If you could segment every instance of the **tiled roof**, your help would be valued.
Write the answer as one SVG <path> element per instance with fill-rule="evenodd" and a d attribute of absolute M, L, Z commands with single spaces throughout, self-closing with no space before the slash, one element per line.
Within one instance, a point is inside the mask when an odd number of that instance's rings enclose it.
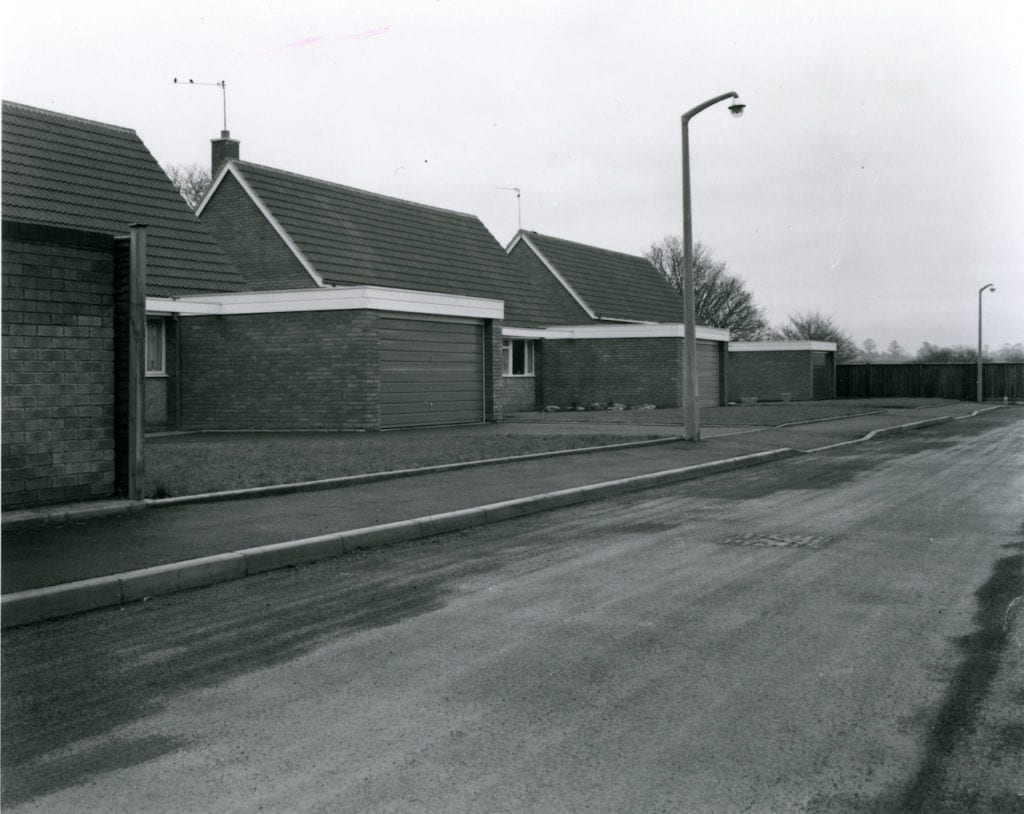
<path fill-rule="evenodd" d="M 680 296 L 645 258 L 612 251 L 527 231 L 523 233 L 565 280 L 596 316 L 607 319 L 665 322 L 683 322 L 683 302 Z"/>
<path fill-rule="evenodd" d="M 183 200 L 134 130 L 4 101 L 2 116 L 2 215 L 5 220 L 113 234 L 126 234 L 130 223 L 147 224 L 147 295 L 167 296 L 242 290 L 241 277 Z"/>
<path fill-rule="evenodd" d="M 535 293 L 518 291 L 513 265 L 495 239 L 476 216 L 414 203 L 242 161 L 231 163 L 327 285 L 372 285 L 505 300 L 508 312 L 515 312 L 515 297 L 534 297 Z"/>

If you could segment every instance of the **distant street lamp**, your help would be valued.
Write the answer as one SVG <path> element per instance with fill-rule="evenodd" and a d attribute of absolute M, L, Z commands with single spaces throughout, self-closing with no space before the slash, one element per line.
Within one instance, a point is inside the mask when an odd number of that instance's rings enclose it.
<path fill-rule="evenodd" d="M 682 146 L 683 220 L 684 254 L 684 300 L 685 354 L 684 439 L 691 441 L 700 441 L 698 402 L 698 391 L 697 358 L 695 332 L 695 308 L 693 278 L 693 251 L 688 132 L 689 120 L 708 107 L 730 98 L 738 100 L 728 108 L 734 117 L 741 117 L 745 106 L 739 102 L 737 92 L 728 92 L 708 100 L 684 113 L 681 118 Z"/>
<path fill-rule="evenodd" d="M 979 403 L 983 401 L 983 376 L 982 353 L 982 295 L 984 291 L 990 290 L 994 293 L 996 289 L 993 284 L 989 283 L 978 290 L 978 339 L 977 362 L 977 400 Z"/>

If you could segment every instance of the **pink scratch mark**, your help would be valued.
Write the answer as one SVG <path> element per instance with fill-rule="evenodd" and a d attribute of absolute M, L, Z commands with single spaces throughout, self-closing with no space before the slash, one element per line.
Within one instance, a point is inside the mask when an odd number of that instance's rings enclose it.
<path fill-rule="evenodd" d="M 307 37 L 288 44 L 282 47 L 282 51 L 284 49 L 297 48 L 323 41 L 324 37 L 315 36 L 313 37 Z"/>
<path fill-rule="evenodd" d="M 347 41 L 361 40 L 383 35 L 389 32 L 390 26 L 386 26 L 379 28 L 370 30 L 354 34 L 341 35 L 334 37 L 310 36 L 282 46 L 279 50 L 299 48 L 327 41 L 331 39 Z"/>

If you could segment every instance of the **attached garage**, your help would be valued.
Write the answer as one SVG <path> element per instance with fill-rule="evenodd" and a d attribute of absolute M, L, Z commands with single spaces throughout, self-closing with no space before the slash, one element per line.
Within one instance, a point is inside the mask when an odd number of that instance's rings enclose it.
<path fill-rule="evenodd" d="M 658 407 L 681 407 L 684 402 L 684 360 L 685 330 L 683 325 L 674 323 L 599 324 L 540 329 L 502 328 L 505 340 L 522 338 L 540 342 L 536 374 L 539 385 L 539 405 L 572 409 L 596 404 L 651 405 Z M 729 337 L 728 330 L 697 326 L 698 398 L 703 406 L 720 406 L 725 391 L 723 358 Z"/>
<path fill-rule="evenodd" d="M 770 401 L 831 399 L 835 397 L 835 366 L 836 344 L 831 342 L 804 340 L 780 340 L 757 342 L 738 342 L 730 344 L 728 356 L 728 400 L 734 402 L 746 400 Z"/>
<path fill-rule="evenodd" d="M 380 429 L 404 427 L 481 422 L 485 420 L 484 330 L 482 322 L 438 319 L 423 319 L 382 316 L 380 322 Z"/>

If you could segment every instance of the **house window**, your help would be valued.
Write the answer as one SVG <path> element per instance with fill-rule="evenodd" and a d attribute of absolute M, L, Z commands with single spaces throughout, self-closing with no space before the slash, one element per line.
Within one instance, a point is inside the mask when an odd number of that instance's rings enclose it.
<path fill-rule="evenodd" d="M 534 376 L 534 366 L 535 344 L 532 340 L 517 339 L 503 340 L 503 376 Z"/>
<path fill-rule="evenodd" d="M 146 376 L 159 376 L 166 375 L 165 359 L 166 355 L 166 340 L 165 321 L 161 318 L 147 318 L 146 323 Z"/>

